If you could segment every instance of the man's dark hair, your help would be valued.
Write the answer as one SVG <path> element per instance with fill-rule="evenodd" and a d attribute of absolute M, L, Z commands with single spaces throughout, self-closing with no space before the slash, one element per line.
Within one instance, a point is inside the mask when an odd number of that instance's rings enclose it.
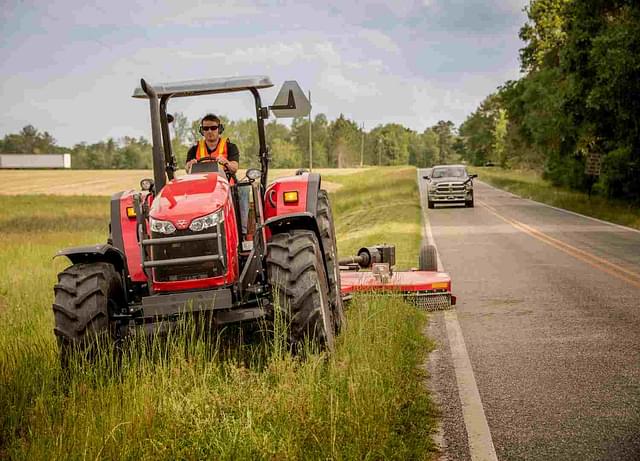
<path fill-rule="evenodd" d="M 209 121 L 216 122 L 220 125 L 221 121 L 219 117 L 214 114 L 210 114 L 212 113 L 208 114 L 207 114 L 202 118 L 201 123 L 201 124 L 205 121 Z"/>

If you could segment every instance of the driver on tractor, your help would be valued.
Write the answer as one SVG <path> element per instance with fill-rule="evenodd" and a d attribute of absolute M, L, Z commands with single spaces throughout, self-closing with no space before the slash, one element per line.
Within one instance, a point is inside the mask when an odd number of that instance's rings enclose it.
<path fill-rule="evenodd" d="M 237 146 L 221 135 L 224 131 L 224 127 L 219 117 L 213 114 L 207 114 L 201 119 L 199 130 L 203 138 L 188 151 L 187 160 L 185 167 L 186 172 L 190 174 L 192 166 L 196 163 L 201 162 L 214 161 L 223 166 L 225 172 L 229 180 L 230 184 L 235 184 L 235 174 L 239 167 L 239 151 Z M 238 202 L 240 212 L 242 233 L 242 239 L 246 238 L 248 226 L 249 200 L 249 189 L 241 186 L 238 190 Z"/>
<path fill-rule="evenodd" d="M 216 161 L 224 167 L 225 172 L 229 175 L 233 175 L 237 172 L 239 165 L 239 151 L 236 145 L 232 143 L 225 137 L 221 136 L 225 128 L 221 123 L 220 118 L 213 114 L 206 114 L 201 121 L 199 130 L 203 138 L 196 145 L 192 146 L 188 152 L 185 169 L 189 174 L 194 163 L 205 161 Z"/>

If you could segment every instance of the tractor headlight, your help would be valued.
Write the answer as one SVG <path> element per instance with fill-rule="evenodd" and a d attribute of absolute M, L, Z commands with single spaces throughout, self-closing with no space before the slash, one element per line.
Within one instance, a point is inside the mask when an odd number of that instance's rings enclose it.
<path fill-rule="evenodd" d="M 155 218 L 150 217 L 150 227 L 153 233 L 154 232 L 165 234 L 173 234 L 176 230 L 175 226 L 171 222 L 167 221 L 163 221 L 154 219 Z"/>
<path fill-rule="evenodd" d="M 214 227 L 218 225 L 218 223 L 223 222 L 224 220 L 223 210 L 220 210 L 210 214 L 193 220 L 190 225 L 189 228 L 191 231 L 198 232 L 208 228 Z"/>

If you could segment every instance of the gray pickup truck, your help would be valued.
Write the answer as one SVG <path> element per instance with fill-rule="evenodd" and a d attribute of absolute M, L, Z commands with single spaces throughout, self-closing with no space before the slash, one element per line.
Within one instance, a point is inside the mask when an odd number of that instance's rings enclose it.
<path fill-rule="evenodd" d="M 472 180 L 478 176 L 475 174 L 469 175 L 464 165 L 435 165 L 424 178 L 427 180 L 427 190 L 428 208 L 433 209 L 437 203 L 443 204 L 454 203 L 464 203 L 466 207 L 474 207 L 473 182 Z"/>

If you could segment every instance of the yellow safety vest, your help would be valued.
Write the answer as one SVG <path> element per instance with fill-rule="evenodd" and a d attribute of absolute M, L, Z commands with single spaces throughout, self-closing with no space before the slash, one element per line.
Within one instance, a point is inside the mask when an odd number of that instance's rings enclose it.
<path fill-rule="evenodd" d="M 208 152 L 205 140 L 203 139 L 199 141 L 196 154 L 196 160 L 200 161 L 202 159 L 208 157 L 214 159 L 221 156 L 227 160 L 227 138 L 222 137 L 224 138 L 220 138 L 217 146 L 215 150 L 210 155 Z"/>

